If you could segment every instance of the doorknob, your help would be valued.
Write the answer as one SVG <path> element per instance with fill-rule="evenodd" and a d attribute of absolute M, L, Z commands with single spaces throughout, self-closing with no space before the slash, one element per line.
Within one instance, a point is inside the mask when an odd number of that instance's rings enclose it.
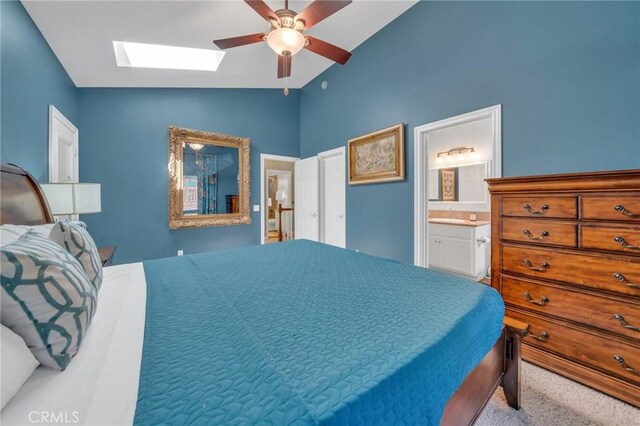
<path fill-rule="evenodd" d="M 316 212 L 312 212 L 314 213 L 311 213 L 311 215 L 313 218 L 317 217 L 317 213 Z"/>
<path fill-rule="evenodd" d="M 337 218 L 342 218 L 340 219 L 344 218 L 344 214 L 341 213 L 341 214 L 336 215 L 339 217 Z"/>

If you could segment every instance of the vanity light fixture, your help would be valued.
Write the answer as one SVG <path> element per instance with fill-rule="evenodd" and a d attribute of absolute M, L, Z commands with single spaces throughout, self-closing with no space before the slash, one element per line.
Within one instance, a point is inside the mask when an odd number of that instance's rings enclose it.
<path fill-rule="evenodd" d="M 469 159 L 475 152 L 474 147 L 458 147 L 443 151 L 437 153 L 436 162 L 440 163 L 444 161 L 450 162 L 455 160 L 464 159 Z"/>

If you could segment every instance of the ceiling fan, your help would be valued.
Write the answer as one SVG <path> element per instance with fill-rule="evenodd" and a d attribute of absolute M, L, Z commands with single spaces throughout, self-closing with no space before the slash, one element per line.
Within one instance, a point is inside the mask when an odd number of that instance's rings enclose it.
<path fill-rule="evenodd" d="M 341 64 L 345 64 L 351 56 L 350 52 L 324 41 L 302 33 L 321 21 L 350 4 L 353 0 L 316 0 L 299 13 L 288 8 L 288 0 L 285 0 L 285 7 L 274 12 L 263 0 L 246 0 L 244 1 L 271 25 L 268 33 L 260 33 L 218 40 L 213 42 L 219 49 L 226 49 L 265 41 L 278 54 L 278 61 L 277 78 L 288 78 L 291 74 L 292 56 L 304 48 Z M 285 95 L 289 93 L 285 82 Z"/>

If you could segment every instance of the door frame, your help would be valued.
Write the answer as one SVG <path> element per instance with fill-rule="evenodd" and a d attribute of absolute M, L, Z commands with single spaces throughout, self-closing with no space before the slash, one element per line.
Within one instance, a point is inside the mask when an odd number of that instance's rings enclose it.
<path fill-rule="evenodd" d="M 265 244 L 265 206 L 265 187 L 266 183 L 265 176 L 266 169 L 265 168 L 265 161 L 270 160 L 292 162 L 298 161 L 301 158 L 295 157 L 271 154 L 263 154 L 260 155 L 260 238 L 261 244 Z M 292 174 L 292 182 L 294 178 L 294 174 Z"/>
<path fill-rule="evenodd" d="M 428 172 L 425 159 L 428 158 L 428 151 L 427 136 L 429 132 L 487 118 L 492 119 L 493 133 L 493 156 L 491 164 L 491 177 L 501 177 L 502 171 L 501 149 L 502 145 L 501 130 L 501 104 L 500 104 L 423 125 L 414 128 L 414 252 L 414 265 L 428 268 L 428 211 L 427 180 Z"/>
<path fill-rule="evenodd" d="M 57 149 L 57 145 L 58 141 L 56 137 L 58 133 L 57 129 L 61 127 L 65 127 L 73 133 L 74 157 L 75 161 L 74 168 L 74 176 L 72 176 L 72 181 L 77 183 L 79 180 L 79 130 L 53 105 L 49 105 L 48 143 L 48 177 L 50 183 L 55 183 L 58 174 Z"/>
<path fill-rule="evenodd" d="M 321 152 L 317 154 L 319 162 L 319 210 L 320 214 L 319 231 L 319 240 L 324 243 L 324 223 L 325 219 L 324 193 L 324 161 L 325 159 L 337 156 L 342 156 L 343 160 L 343 167 L 345 167 L 345 179 L 344 183 L 345 189 L 344 206 L 345 206 L 343 219 L 345 224 L 345 249 L 346 247 L 346 222 L 347 218 L 346 205 L 346 148 L 344 146 Z"/>

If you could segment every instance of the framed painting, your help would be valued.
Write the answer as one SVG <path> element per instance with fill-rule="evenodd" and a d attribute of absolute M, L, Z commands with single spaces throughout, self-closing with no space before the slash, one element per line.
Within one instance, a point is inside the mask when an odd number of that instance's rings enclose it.
<path fill-rule="evenodd" d="M 348 140 L 349 166 L 349 185 L 396 181 L 405 180 L 404 126 L 404 122 L 394 126 Z"/>
<path fill-rule="evenodd" d="M 440 169 L 440 179 L 441 185 L 440 189 L 441 197 L 442 201 L 458 201 L 457 168 L 449 168 L 447 169 Z"/>

